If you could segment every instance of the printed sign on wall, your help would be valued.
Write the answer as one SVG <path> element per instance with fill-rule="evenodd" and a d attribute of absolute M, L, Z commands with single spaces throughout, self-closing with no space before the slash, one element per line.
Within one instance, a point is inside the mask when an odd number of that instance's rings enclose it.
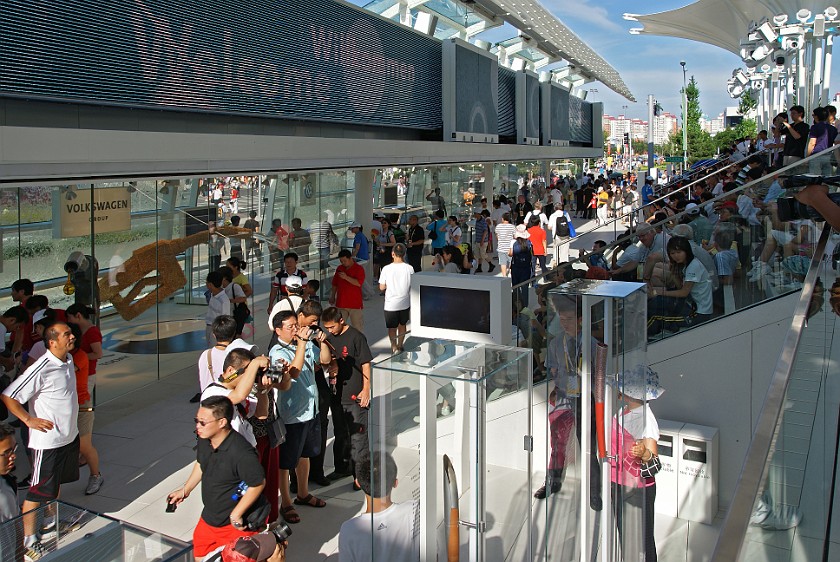
<path fill-rule="evenodd" d="M 131 226 L 131 200 L 129 192 L 123 187 L 116 188 L 98 188 L 93 190 L 93 195 L 91 200 L 91 190 L 61 190 L 54 192 L 54 208 L 58 206 L 58 214 L 53 213 L 58 219 L 58 232 L 53 232 L 57 237 L 64 238 L 84 236 L 91 236 L 91 224 L 95 225 L 96 234 L 129 230 Z M 68 192 L 77 195 L 72 198 L 68 198 Z"/>

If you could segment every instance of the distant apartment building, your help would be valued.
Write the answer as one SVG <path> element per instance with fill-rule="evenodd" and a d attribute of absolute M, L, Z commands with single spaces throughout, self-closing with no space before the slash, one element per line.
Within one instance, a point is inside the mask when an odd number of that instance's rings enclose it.
<path fill-rule="evenodd" d="M 629 133 L 632 139 L 646 141 L 648 133 L 648 120 L 634 119 L 623 115 L 613 116 L 604 114 L 603 119 L 604 130 L 608 135 L 609 142 L 613 144 L 621 144 L 625 134 Z M 676 116 L 666 112 L 654 118 L 653 126 L 654 144 L 664 144 L 671 133 L 678 131 L 678 120 Z"/>

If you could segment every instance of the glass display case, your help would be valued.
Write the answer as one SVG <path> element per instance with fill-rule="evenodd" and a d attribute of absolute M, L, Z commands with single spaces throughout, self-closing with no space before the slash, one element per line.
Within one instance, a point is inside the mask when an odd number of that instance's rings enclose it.
<path fill-rule="evenodd" d="M 655 431 L 649 422 L 647 401 L 655 391 L 646 360 L 647 332 L 647 292 L 644 284 L 636 283 L 579 279 L 550 290 L 544 299 L 546 320 L 545 357 L 546 381 L 534 395 L 535 454 L 534 529 L 531 534 L 535 539 L 533 560 L 644 560 L 644 522 L 652 522 L 653 506 L 645 504 L 649 483 L 639 473 L 641 462 L 633 453 L 635 444 L 644 444 L 644 436 Z M 641 454 L 647 459 L 654 450 Z M 656 446 L 647 441 L 650 450 Z"/>
<path fill-rule="evenodd" d="M 531 350 L 494 345 L 412 338 L 407 342 L 404 351 L 374 366 L 369 432 L 372 468 L 371 490 L 382 510 L 406 510 L 405 518 L 415 521 L 404 548 L 419 548 L 422 560 L 448 559 L 459 553 L 462 560 L 504 560 L 514 556 L 519 560 L 528 555 L 530 516 L 531 462 L 531 380 L 533 355 Z M 380 526 L 382 514 L 371 514 L 372 531 Z M 374 560 L 381 560 L 380 550 L 373 544 Z M 391 560 L 402 559 L 391 549 Z M 378 534 L 371 531 L 374 542 Z"/>
<path fill-rule="evenodd" d="M 44 528 L 45 518 L 54 517 L 56 524 L 42 531 L 41 542 L 45 550 L 40 560 L 58 562 L 189 562 L 194 559 L 191 544 L 172 538 L 72 505 L 54 501 L 34 509 L 40 528 Z M 24 527 L 23 519 L 34 514 L 30 512 L 0 524 L 0 560 L 32 560 L 23 545 Z"/>

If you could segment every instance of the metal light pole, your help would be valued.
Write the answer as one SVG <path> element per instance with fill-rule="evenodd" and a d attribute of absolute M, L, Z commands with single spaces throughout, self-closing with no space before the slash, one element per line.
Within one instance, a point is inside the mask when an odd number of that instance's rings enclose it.
<path fill-rule="evenodd" d="M 687 98 L 686 67 L 686 61 L 680 61 L 683 73 L 683 80 L 684 84 L 682 92 L 683 96 L 683 164 L 682 168 L 684 173 L 687 165 Z"/>

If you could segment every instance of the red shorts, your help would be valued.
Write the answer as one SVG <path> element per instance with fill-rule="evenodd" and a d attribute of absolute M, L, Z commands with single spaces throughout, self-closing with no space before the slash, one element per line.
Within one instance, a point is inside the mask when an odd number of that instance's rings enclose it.
<path fill-rule="evenodd" d="M 200 518 L 193 535 L 194 556 L 197 558 L 203 557 L 213 550 L 217 548 L 228 544 L 240 536 L 250 536 L 257 533 L 253 531 L 235 529 L 231 524 L 220 527 L 215 527 L 210 525 Z"/>

